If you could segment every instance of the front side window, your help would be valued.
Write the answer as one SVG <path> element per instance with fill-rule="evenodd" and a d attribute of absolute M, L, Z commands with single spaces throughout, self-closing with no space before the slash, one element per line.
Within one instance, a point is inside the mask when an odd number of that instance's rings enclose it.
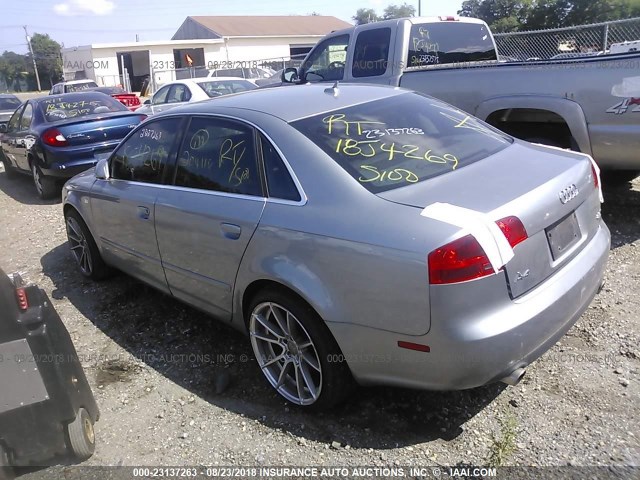
<path fill-rule="evenodd" d="M 254 140 L 253 128 L 238 123 L 216 118 L 197 117 L 192 119 L 179 152 L 174 185 L 191 188 L 238 194 L 261 196 L 262 190 Z"/>
<path fill-rule="evenodd" d="M 352 73 L 354 77 L 369 77 L 382 75 L 386 72 L 388 64 L 388 57 L 390 46 L 391 28 L 378 28 L 362 31 L 358 36 L 355 47 Z"/>
<path fill-rule="evenodd" d="M 133 134 L 122 144 L 118 148 L 111 157 L 111 176 L 116 179 L 148 183 L 162 183 L 164 174 L 170 160 L 170 156 L 180 125 L 180 118 L 170 118 L 146 123 Z"/>
<path fill-rule="evenodd" d="M 420 24 L 413 25 L 411 29 L 407 63 L 407 67 L 416 67 L 478 61 L 497 60 L 497 55 L 491 34 L 486 26 L 482 24 L 459 22 L 442 22 L 438 23 Z"/>
<path fill-rule="evenodd" d="M 346 59 L 346 55 L 349 42 L 349 35 L 340 35 L 328 39 L 320 43 L 311 56 L 303 66 L 304 74 L 304 78 L 308 81 L 331 81 L 342 80 L 344 76 L 344 70 Z"/>
<path fill-rule="evenodd" d="M 18 108 L 13 114 L 9 120 L 7 130 L 10 131 L 17 131 L 20 124 L 20 118 L 22 111 L 23 113 L 24 108 Z"/>
<path fill-rule="evenodd" d="M 153 97 L 152 102 L 154 105 L 158 104 L 162 104 L 167 102 L 167 98 L 170 88 L 170 86 L 165 86 L 160 89 Z"/>
<path fill-rule="evenodd" d="M 376 193 L 420 182 L 430 178 L 449 173 L 481 160 L 509 146 L 513 142 L 512 138 L 462 111 L 435 99 L 412 92 L 393 96 L 295 121 L 292 125 L 310 139 L 357 181 L 371 192 Z"/>

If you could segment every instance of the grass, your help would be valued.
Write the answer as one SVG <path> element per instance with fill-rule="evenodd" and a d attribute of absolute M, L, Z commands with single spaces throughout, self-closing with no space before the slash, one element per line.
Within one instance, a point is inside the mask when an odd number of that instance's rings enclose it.
<path fill-rule="evenodd" d="M 500 426 L 500 431 L 497 436 L 492 434 L 492 442 L 487 463 L 492 467 L 497 467 L 504 466 L 516 448 L 515 441 L 517 434 L 517 421 L 512 412 L 505 411 L 502 417 L 497 420 Z"/>

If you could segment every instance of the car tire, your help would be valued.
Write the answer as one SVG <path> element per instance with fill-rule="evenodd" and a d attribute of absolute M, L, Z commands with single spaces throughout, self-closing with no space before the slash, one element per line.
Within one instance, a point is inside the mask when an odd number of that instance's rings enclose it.
<path fill-rule="evenodd" d="M 34 183 L 37 192 L 39 197 L 44 200 L 49 199 L 53 197 L 58 193 L 59 193 L 55 179 L 48 177 L 44 175 L 39 167 L 33 161 L 31 164 L 32 176 Z"/>
<path fill-rule="evenodd" d="M 80 408 L 74 421 L 68 424 L 66 429 L 68 436 L 68 447 L 75 458 L 81 461 L 86 460 L 92 456 L 95 451 L 95 434 L 93 422 L 87 411 L 83 408 Z"/>
<path fill-rule="evenodd" d="M 350 370 L 339 347 L 322 319 L 308 304 L 294 294 L 275 288 L 268 288 L 258 293 L 251 301 L 247 312 L 249 316 L 247 320 L 252 348 L 258 364 L 270 385 L 284 398 L 291 403 L 304 409 L 317 411 L 329 409 L 344 400 L 355 386 Z"/>
<path fill-rule="evenodd" d="M 85 223 L 78 212 L 72 209 L 65 213 L 65 222 L 67 233 L 67 237 L 71 254 L 75 261 L 82 275 L 93 280 L 100 280 L 109 276 L 111 272 L 111 268 L 104 262 L 94 239 Z"/>
<path fill-rule="evenodd" d="M 10 459 L 8 454 L 4 446 L 0 443 L 0 480 L 13 480 L 15 477 L 15 473 L 11 465 Z"/>

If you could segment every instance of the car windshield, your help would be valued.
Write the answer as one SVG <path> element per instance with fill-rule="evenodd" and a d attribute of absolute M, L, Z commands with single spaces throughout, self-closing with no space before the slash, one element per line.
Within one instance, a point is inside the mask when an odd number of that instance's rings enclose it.
<path fill-rule="evenodd" d="M 197 84 L 206 92 L 209 97 L 215 97 L 223 95 L 251 90 L 258 88 L 256 85 L 251 82 L 243 80 L 226 80 L 224 81 L 219 81 L 201 82 Z"/>
<path fill-rule="evenodd" d="M 309 138 L 369 191 L 377 193 L 408 185 L 457 170 L 487 157 L 507 147 L 513 142 L 512 138 L 462 111 L 432 98 L 415 93 L 407 93 L 326 113 L 292 122 L 293 126 Z"/>
<path fill-rule="evenodd" d="M 65 87 L 66 92 L 70 93 L 75 92 L 76 92 L 98 87 L 98 85 L 94 82 L 83 82 L 85 83 L 71 84 L 67 84 Z"/>
<path fill-rule="evenodd" d="M 0 98 L 0 110 L 15 110 L 21 103 L 19 99 L 17 98 L 6 97 L 4 98 Z"/>
<path fill-rule="evenodd" d="M 123 104 L 116 100 L 103 94 L 96 94 L 72 95 L 64 95 L 47 98 L 40 101 L 39 106 L 47 122 L 55 122 L 64 119 L 82 117 L 95 114 L 100 114 L 123 111 L 127 112 L 128 110 Z"/>

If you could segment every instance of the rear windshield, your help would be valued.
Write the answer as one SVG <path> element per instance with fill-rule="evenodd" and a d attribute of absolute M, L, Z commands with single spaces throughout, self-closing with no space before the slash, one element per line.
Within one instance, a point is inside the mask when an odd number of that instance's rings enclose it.
<path fill-rule="evenodd" d="M 412 26 L 408 54 L 407 66 L 412 67 L 492 60 L 497 60 L 497 55 L 491 35 L 487 27 L 482 24 L 448 21 L 439 23 L 417 24 Z"/>
<path fill-rule="evenodd" d="M 0 110 L 15 110 L 19 105 L 20 107 L 21 101 L 17 98 L 12 98 L 8 97 L 6 98 L 0 98 Z"/>
<path fill-rule="evenodd" d="M 432 98 L 411 92 L 334 111 L 292 122 L 292 126 L 308 137 L 354 178 L 370 191 L 377 193 L 420 182 L 433 177 L 451 172 L 483 159 L 509 146 L 513 142 L 512 138 L 462 111 Z"/>
<path fill-rule="evenodd" d="M 128 111 L 128 109 L 120 102 L 104 94 L 88 94 L 84 95 L 61 95 L 41 100 L 40 99 L 39 106 L 47 122 L 53 122 L 70 118 L 74 118 L 97 114 L 103 114 L 113 112 Z"/>
<path fill-rule="evenodd" d="M 221 81 L 199 82 L 198 84 L 205 92 L 211 98 L 223 95 L 251 90 L 258 88 L 256 85 L 251 82 L 244 80 L 225 80 Z"/>
<path fill-rule="evenodd" d="M 65 91 L 68 93 L 77 92 L 89 89 L 90 88 L 95 88 L 99 86 L 94 82 L 83 82 L 85 83 L 71 84 L 67 84 L 65 87 Z"/>

